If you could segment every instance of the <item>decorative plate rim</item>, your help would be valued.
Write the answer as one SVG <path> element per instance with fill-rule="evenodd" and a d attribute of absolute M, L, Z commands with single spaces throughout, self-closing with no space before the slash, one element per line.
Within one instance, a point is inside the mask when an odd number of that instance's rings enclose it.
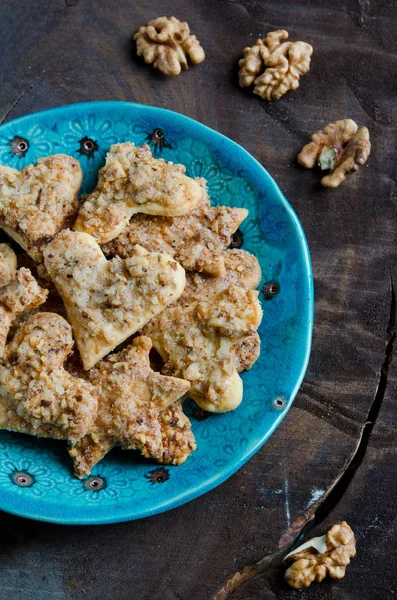
<path fill-rule="evenodd" d="M 251 166 L 251 172 L 259 183 L 265 177 L 273 195 L 282 205 L 292 222 L 297 235 L 304 265 L 307 290 L 307 326 L 303 361 L 301 370 L 290 395 L 290 399 L 285 407 L 274 420 L 272 424 L 249 451 L 231 464 L 219 468 L 217 473 L 206 481 L 181 492 L 172 499 L 148 509 L 139 511 L 124 508 L 120 512 L 109 507 L 109 516 L 81 514 L 81 518 L 69 517 L 65 514 L 55 515 L 59 508 L 46 506 L 45 514 L 41 514 L 38 510 L 31 510 L 28 505 L 37 505 L 39 500 L 17 496 L 18 508 L 0 501 L 0 510 L 22 517 L 45 522 L 68 525 L 96 525 L 109 524 L 144 518 L 176 508 L 202 495 L 221 484 L 235 473 L 260 449 L 274 432 L 289 410 L 299 389 L 307 369 L 311 349 L 314 313 L 314 296 L 313 279 L 309 248 L 303 228 L 294 210 L 266 168 L 246 150 L 232 139 L 210 127 L 181 113 L 160 107 L 132 102 L 113 100 L 105 100 L 67 104 L 35 112 L 9 120 L 0 125 L 0 131 L 9 124 L 17 125 L 36 116 L 44 117 L 53 116 L 69 108 L 88 109 L 106 107 L 113 105 L 121 107 L 133 107 L 137 109 L 149 109 L 155 113 L 167 113 L 179 119 L 187 125 L 204 130 L 211 142 L 214 138 L 222 139 L 230 149 L 244 158 Z"/>

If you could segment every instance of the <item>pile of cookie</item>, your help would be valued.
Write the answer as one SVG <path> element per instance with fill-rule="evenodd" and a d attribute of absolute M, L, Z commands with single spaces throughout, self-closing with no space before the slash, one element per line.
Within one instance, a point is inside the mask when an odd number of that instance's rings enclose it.
<path fill-rule="evenodd" d="M 205 180 L 187 177 L 184 166 L 154 158 L 149 148 L 127 142 L 111 146 L 94 192 L 82 202 L 77 199 L 83 176 L 78 161 L 65 154 L 44 158 L 20 171 L 0 165 L 0 227 L 24 249 L 17 257 L 9 244 L 0 244 L 0 428 L 32 435 L 67 440 L 77 477 L 88 475 L 93 467 L 115 445 L 140 451 L 144 456 L 168 464 L 182 464 L 196 447 L 191 425 L 181 406 L 189 395 L 204 411 L 225 412 L 238 407 L 243 394 L 240 372 L 251 367 L 259 356 L 260 342 L 257 330 L 263 316 L 256 289 L 262 277 L 257 259 L 243 250 L 228 250 L 232 236 L 249 213 L 244 208 L 211 207 Z"/>

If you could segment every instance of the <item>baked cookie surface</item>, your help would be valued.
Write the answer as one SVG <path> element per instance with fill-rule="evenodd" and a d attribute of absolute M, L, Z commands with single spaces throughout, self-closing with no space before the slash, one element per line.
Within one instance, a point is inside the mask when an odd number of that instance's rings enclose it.
<path fill-rule="evenodd" d="M 45 265 L 65 305 L 67 313 L 85 369 L 89 369 L 96 363 L 143 326 L 153 317 L 179 298 L 185 286 L 185 273 L 182 267 L 166 254 L 150 253 L 136 245 L 133 254 L 127 259 L 123 260 L 117 257 L 108 261 L 93 238 L 86 233 L 64 230 L 44 250 Z"/>

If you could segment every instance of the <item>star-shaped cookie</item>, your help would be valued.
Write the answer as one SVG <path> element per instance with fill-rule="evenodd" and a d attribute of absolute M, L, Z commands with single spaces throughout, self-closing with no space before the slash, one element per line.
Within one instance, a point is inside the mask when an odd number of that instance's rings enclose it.
<path fill-rule="evenodd" d="M 183 215 L 194 209 L 200 201 L 202 192 L 199 184 L 193 179 L 185 175 L 185 167 L 154 158 L 147 144 L 137 148 L 133 143 L 125 143 L 112 145 L 107 155 L 105 166 L 100 170 L 97 188 L 85 201 L 79 212 L 74 228 L 78 231 L 90 233 L 100 245 L 118 236 L 134 214 L 140 213 L 169 216 Z"/>
<path fill-rule="evenodd" d="M 73 445 L 70 452 L 74 462 L 76 475 L 82 477 L 89 474 L 94 465 L 102 459 L 110 449 L 117 445 L 125 449 L 140 450 L 144 456 L 163 462 L 182 462 L 194 448 L 194 441 L 186 416 L 181 417 L 181 408 L 176 401 L 188 391 L 189 383 L 181 379 L 165 376 L 152 370 L 150 366 L 149 353 L 152 346 L 149 338 L 141 336 L 134 339 L 129 347 L 97 364 L 87 375 L 91 383 L 100 387 L 100 391 L 97 420 L 86 436 Z M 169 428 L 176 432 L 173 435 Z"/>
<path fill-rule="evenodd" d="M 113 256 L 117 255 L 123 258 L 128 257 L 135 244 L 139 244 L 148 250 L 166 252 L 181 264 L 186 270 L 200 272 L 219 277 L 226 275 L 223 252 L 231 243 L 231 238 L 242 222 L 248 215 L 248 211 L 243 208 L 233 208 L 225 206 L 211 207 L 209 198 L 207 193 L 205 180 L 201 179 L 202 197 L 197 207 L 192 211 L 184 216 L 172 217 L 153 216 L 144 214 L 134 215 L 129 223 L 118 237 L 104 245 L 102 249 L 106 256 Z"/>
<path fill-rule="evenodd" d="M 165 362 L 163 373 L 183 378 L 192 383 L 189 394 L 202 409 L 213 412 L 224 412 L 236 408 L 242 399 L 242 381 L 238 373 L 252 366 L 259 355 L 260 341 L 256 330 L 261 322 L 262 314 L 257 291 L 253 289 L 260 281 L 260 267 L 255 257 L 241 250 L 232 250 L 225 252 L 226 277 L 222 278 L 212 278 L 199 274 L 189 275 L 184 293 L 176 304 L 168 308 L 152 320 L 143 328 L 142 333 L 152 339 L 153 345 Z"/>
<path fill-rule="evenodd" d="M 63 318 L 56 314 L 43 312 L 30 316 L 18 330 L 11 342 L 6 346 L 3 357 L 0 361 L 0 428 L 42 437 L 60 438 L 74 442 L 85 435 L 97 416 L 97 388 L 90 383 L 71 375 L 64 369 L 63 365 L 73 346 L 71 327 Z"/>
<path fill-rule="evenodd" d="M 137 245 L 130 257 L 124 260 L 117 257 L 108 261 L 93 238 L 86 233 L 64 230 L 44 250 L 45 265 L 56 287 L 64 302 L 85 369 L 91 368 L 102 358 L 139 329 L 167 306 L 177 300 L 182 293 L 185 285 L 185 273 L 182 267 L 166 254 L 148 252 Z"/>
<path fill-rule="evenodd" d="M 60 154 L 38 159 L 37 165 L 29 165 L 21 171 L 4 166 L 0 166 L 0 226 L 37 261 L 42 261 L 42 245 L 57 234 L 65 225 L 69 221 L 74 218 L 78 208 L 77 193 L 82 183 L 82 172 L 78 161 L 67 155 Z"/>

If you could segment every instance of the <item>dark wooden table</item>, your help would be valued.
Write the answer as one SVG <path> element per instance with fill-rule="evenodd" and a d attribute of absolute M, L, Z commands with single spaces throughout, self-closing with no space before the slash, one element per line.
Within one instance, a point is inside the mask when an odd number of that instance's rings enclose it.
<path fill-rule="evenodd" d="M 53 106 L 88 100 L 117 99 L 147 103 L 180 111 L 226 134 L 251 152 L 272 174 L 300 217 L 310 245 L 315 281 L 316 305 L 312 355 L 305 380 L 292 409 L 268 443 L 241 470 L 220 487 L 181 508 L 141 521 L 101 527 L 64 527 L 29 521 L 5 514 L 0 515 L 0 600 L 108 600 L 209 600 L 226 579 L 240 568 L 276 551 L 288 528 L 297 529 L 309 507 L 343 475 L 329 497 L 317 507 L 314 533 L 321 533 L 338 520 L 346 519 L 357 535 L 357 554 L 342 582 L 324 581 L 301 593 L 288 590 L 278 569 L 269 569 L 234 592 L 234 600 L 288 598 L 365 600 L 397 598 L 396 429 L 397 365 L 392 361 L 395 318 L 395 303 L 390 280 L 397 261 L 397 168 L 396 138 L 397 116 L 397 5 L 393 0 L 312 0 L 290 1 L 163 0 L 2 0 L 0 7 L 0 122 Z M 235 66 L 242 49 L 269 30 L 287 28 L 292 39 L 307 41 L 314 46 L 312 68 L 297 91 L 270 105 L 238 87 Z M 310 134 L 325 124 L 347 116 L 369 128 L 373 150 L 366 166 L 337 190 L 320 189 L 318 174 L 300 169 L 294 159 Z M 147 20 L 165 14 L 188 20 L 206 50 L 206 62 L 176 78 L 163 78 L 134 56 L 132 34 Z"/>

